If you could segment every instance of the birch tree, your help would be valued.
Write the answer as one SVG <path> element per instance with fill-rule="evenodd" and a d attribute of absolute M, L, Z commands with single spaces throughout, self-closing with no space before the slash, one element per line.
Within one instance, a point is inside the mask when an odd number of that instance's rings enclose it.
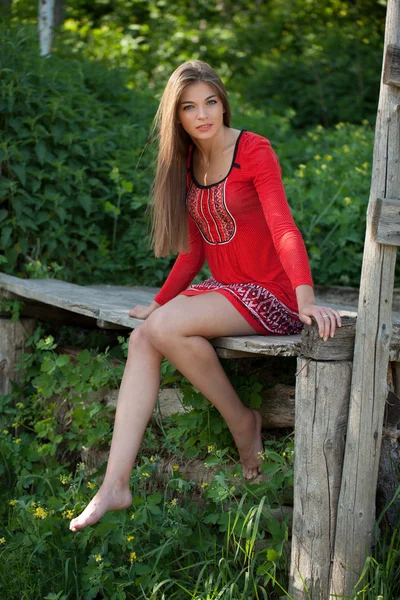
<path fill-rule="evenodd" d="M 54 23 L 54 0 L 39 0 L 38 30 L 39 32 L 40 56 L 44 57 L 49 55 L 51 51 L 53 41 Z"/>

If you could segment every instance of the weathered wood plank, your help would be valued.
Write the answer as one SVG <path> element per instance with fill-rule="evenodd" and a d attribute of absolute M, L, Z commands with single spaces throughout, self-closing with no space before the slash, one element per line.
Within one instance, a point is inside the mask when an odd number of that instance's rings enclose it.
<path fill-rule="evenodd" d="M 397 86 L 400 87 L 400 46 L 396 44 L 388 44 L 386 49 L 383 72 L 383 83 L 387 85 Z"/>
<path fill-rule="evenodd" d="M 25 280 L 0 273 L 0 290 L 9 297 L 22 300 L 26 303 L 22 315 L 35 316 L 40 319 L 85 326 L 98 326 L 102 324 L 107 328 L 132 330 L 140 324 L 142 320 L 129 317 L 127 312 L 136 304 L 149 305 L 160 288 L 98 285 L 94 286 L 81 286 L 56 280 Z M 237 358 L 255 355 L 290 356 L 302 355 L 301 336 L 264 336 L 258 335 L 217 338 L 210 340 L 220 358 Z M 355 306 L 350 306 L 358 297 L 358 291 L 354 288 L 337 288 L 317 288 L 317 300 L 321 303 L 328 304 L 337 309 L 343 317 L 356 317 L 357 313 Z M 400 313 L 393 313 L 394 332 L 391 345 L 390 360 L 395 361 L 400 360 Z M 328 360 L 335 359 L 336 354 L 329 358 L 330 349 L 335 347 L 338 338 L 324 342 L 316 339 L 318 343 L 318 357 Z M 400 308 L 400 289 L 396 295 L 398 308 Z"/>
<path fill-rule="evenodd" d="M 351 361 L 331 362 L 320 362 L 299 358 L 297 369 L 301 371 L 297 379 L 296 389 L 294 491 L 294 504 L 289 594 L 296 600 L 326 600 L 329 596 L 329 588 L 331 561 L 333 550 L 337 501 L 339 494 L 349 400 L 352 365 Z M 335 390 L 335 396 L 331 395 L 331 390 Z"/>
<path fill-rule="evenodd" d="M 326 360 L 352 360 L 354 353 L 355 325 L 356 319 L 351 317 L 342 316 L 342 326 L 337 328 L 334 337 L 325 341 L 320 337 L 318 328 L 315 322 L 312 326 L 303 329 L 301 336 L 301 354 L 306 357 L 321 361 Z"/>
<path fill-rule="evenodd" d="M 367 222 L 356 331 L 355 350 L 345 455 L 338 509 L 334 556 L 330 591 L 332 595 L 350 596 L 358 579 L 371 546 L 375 515 L 375 498 L 381 443 L 384 410 L 387 394 L 386 377 L 392 331 L 392 302 L 395 265 L 397 248 L 376 243 L 374 236 L 374 224 L 375 206 L 378 198 L 397 198 L 400 190 L 400 122 L 399 117 L 400 89 L 384 85 L 382 80 L 381 84 L 376 129 L 370 198 L 367 214 Z M 400 44 L 400 3 L 396 0 L 389 0 L 387 6 L 385 44 Z"/>
<path fill-rule="evenodd" d="M 393 199 L 385 198 L 383 199 L 378 199 L 380 206 L 380 215 L 378 220 L 376 242 L 384 244 L 399 246 L 400 244 L 400 199 Z"/>

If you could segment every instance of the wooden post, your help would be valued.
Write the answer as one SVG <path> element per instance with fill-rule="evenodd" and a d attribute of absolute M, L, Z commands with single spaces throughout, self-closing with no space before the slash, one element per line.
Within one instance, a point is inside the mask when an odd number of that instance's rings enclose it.
<path fill-rule="evenodd" d="M 298 359 L 295 411 L 294 508 L 293 515 L 292 546 L 289 587 L 289 594 L 296 600 L 326 600 L 329 596 L 329 591 L 337 508 L 343 460 L 352 368 L 351 358 L 353 354 L 354 338 L 354 319 L 344 319 L 343 327 L 338 332 L 341 342 L 336 338 L 321 343 L 316 326 L 305 328 L 302 334 L 302 349 L 317 360 L 305 356 Z"/>
<path fill-rule="evenodd" d="M 392 301 L 395 263 L 397 250 L 395 246 L 381 244 L 376 241 L 382 203 L 378 199 L 399 199 L 400 193 L 400 88 L 384 83 L 382 78 L 376 128 L 370 200 L 367 215 L 367 222 L 356 331 L 355 349 L 348 425 L 343 472 L 338 507 L 331 586 L 330 593 L 342 597 L 350 596 L 358 579 L 371 546 L 375 516 L 375 498 L 381 443 L 384 410 L 387 393 L 386 377 L 392 331 Z M 389 44 L 400 45 L 400 4 L 398 0 L 388 0 L 385 41 L 386 52 Z"/>
<path fill-rule="evenodd" d="M 36 321 L 33 319 L 23 319 L 13 324 L 9 318 L 0 318 L 0 394 L 7 394 L 11 392 L 11 386 L 10 381 L 17 379 L 15 370 L 15 366 L 18 356 L 24 352 L 24 348 L 27 335 L 33 335 Z"/>

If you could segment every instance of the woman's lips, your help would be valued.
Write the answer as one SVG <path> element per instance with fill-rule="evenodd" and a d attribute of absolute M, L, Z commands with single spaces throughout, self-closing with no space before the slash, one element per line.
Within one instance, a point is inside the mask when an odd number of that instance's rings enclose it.
<path fill-rule="evenodd" d="M 206 125 L 198 126 L 197 129 L 200 130 L 207 130 L 212 127 L 212 124 L 208 124 Z"/>

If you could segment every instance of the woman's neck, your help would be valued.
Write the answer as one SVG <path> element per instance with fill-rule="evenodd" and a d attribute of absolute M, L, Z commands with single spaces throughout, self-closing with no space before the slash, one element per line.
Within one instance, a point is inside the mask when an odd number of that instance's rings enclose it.
<path fill-rule="evenodd" d="M 220 155 L 225 149 L 231 145 L 231 142 L 234 137 L 231 129 L 223 125 L 217 133 L 211 138 L 207 140 L 194 140 L 194 144 L 195 144 L 201 157 L 202 164 L 209 166 L 215 157 Z"/>

